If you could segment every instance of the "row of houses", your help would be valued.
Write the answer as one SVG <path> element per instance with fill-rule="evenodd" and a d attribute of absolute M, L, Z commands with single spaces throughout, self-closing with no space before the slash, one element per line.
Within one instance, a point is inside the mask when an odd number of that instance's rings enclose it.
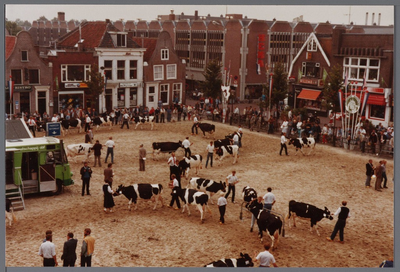
<path fill-rule="evenodd" d="M 34 37 L 29 44 L 31 52 L 37 52 L 38 57 L 51 73 L 45 73 L 38 84 L 29 80 L 31 60 L 24 62 L 20 45 L 6 61 L 7 73 L 11 74 L 11 70 L 20 70 L 20 83 L 15 83 L 16 90 L 22 97 L 14 96 L 20 109 L 43 111 L 45 107 L 49 112 L 68 106 L 87 106 L 87 102 L 98 99 L 97 106 L 100 111 L 136 105 L 155 106 L 161 98 L 163 105 L 171 103 L 175 97 L 184 103 L 186 90 L 195 90 L 199 82 L 204 80 L 203 72 L 210 60 L 217 60 L 223 68 L 230 72 L 232 88 L 236 89 L 235 95 L 240 99 L 259 98 L 268 82 L 276 64 L 283 63 L 288 74 L 289 84 L 288 102 L 291 107 L 307 107 L 312 110 L 323 111 L 321 92 L 326 75 L 336 63 L 343 67 L 343 79 L 347 73 L 351 84 L 361 87 L 366 74 L 366 86 L 371 93 L 366 112 L 378 122 L 388 122 L 392 120 L 393 70 L 393 26 L 380 26 L 372 22 L 361 26 L 351 25 L 335 25 L 328 22 L 314 24 L 300 20 L 293 22 L 251 19 L 238 14 L 228 14 L 220 17 L 193 15 L 175 15 L 172 10 L 169 15 L 160 15 L 158 20 L 146 21 L 86 22 L 46 44 L 38 44 L 43 38 Z M 108 77 L 105 92 L 98 98 L 85 96 L 85 87 L 82 83 L 93 65 L 97 65 L 100 72 Z M 40 24 L 36 22 L 29 31 L 17 34 L 16 41 L 28 39 L 27 33 L 49 33 L 38 29 Z M 25 91 L 32 94 L 29 98 Z"/>

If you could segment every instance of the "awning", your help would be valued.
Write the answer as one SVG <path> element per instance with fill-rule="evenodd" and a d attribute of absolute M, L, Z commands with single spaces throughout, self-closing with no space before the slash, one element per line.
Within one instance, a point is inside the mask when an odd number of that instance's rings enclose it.
<path fill-rule="evenodd" d="M 321 91 L 315 90 L 306 89 L 302 89 L 302 90 L 298 96 L 296 97 L 299 99 L 313 100 L 317 100 L 317 99 L 321 93 Z"/>
<path fill-rule="evenodd" d="M 384 106 L 386 105 L 385 98 L 383 94 L 382 95 L 378 94 L 371 94 L 370 92 L 368 99 L 367 104 L 373 105 L 377 105 Z"/>

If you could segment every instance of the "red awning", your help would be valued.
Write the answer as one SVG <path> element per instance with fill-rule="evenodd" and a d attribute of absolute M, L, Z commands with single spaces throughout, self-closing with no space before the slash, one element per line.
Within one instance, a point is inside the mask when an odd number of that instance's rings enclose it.
<path fill-rule="evenodd" d="M 385 99 L 383 94 L 369 94 L 369 95 L 368 99 L 367 104 L 373 105 L 377 105 L 384 106 L 386 105 Z"/>
<path fill-rule="evenodd" d="M 317 100 L 317 99 L 321 93 L 321 91 L 315 90 L 306 89 L 302 89 L 302 90 L 298 96 L 296 97 L 299 99 L 313 100 Z"/>

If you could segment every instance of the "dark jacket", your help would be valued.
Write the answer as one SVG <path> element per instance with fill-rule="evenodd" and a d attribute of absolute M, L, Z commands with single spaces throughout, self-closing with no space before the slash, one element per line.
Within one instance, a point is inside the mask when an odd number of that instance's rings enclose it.
<path fill-rule="evenodd" d="M 369 163 L 367 163 L 366 166 L 366 175 L 368 176 L 372 176 L 374 174 L 374 170 L 372 165 Z"/>
<path fill-rule="evenodd" d="M 65 261 L 63 262 L 75 262 L 77 258 L 76 251 L 77 243 L 77 239 L 72 238 L 70 239 L 64 243 L 63 252 L 61 259 Z"/>
<path fill-rule="evenodd" d="M 84 178 L 85 171 L 85 167 L 82 167 L 80 171 L 81 177 L 82 178 Z M 91 178 L 92 171 L 90 167 L 88 165 L 87 170 L 88 174 L 89 172 L 89 178 Z"/>

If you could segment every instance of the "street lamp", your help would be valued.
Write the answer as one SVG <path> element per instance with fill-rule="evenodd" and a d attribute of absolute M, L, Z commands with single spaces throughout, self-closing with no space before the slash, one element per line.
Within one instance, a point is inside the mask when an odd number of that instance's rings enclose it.
<path fill-rule="evenodd" d="M 231 101 L 231 105 L 230 120 L 230 125 L 232 125 L 233 117 L 233 101 L 234 101 L 233 97 L 235 93 L 235 90 L 231 89 L 230 88 L 230 93 L 231 93 L 230 97 Z"/>

